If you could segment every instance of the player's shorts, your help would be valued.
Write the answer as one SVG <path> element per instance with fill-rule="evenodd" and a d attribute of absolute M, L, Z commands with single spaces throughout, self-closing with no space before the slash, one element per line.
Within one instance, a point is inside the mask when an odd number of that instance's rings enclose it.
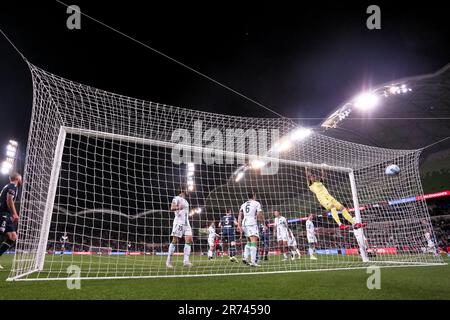
<path fill-rule="evenodd" d="M 243 229 L 245 237 L 249 237 L 254 236 L 259 238 L 259 227 L 256 225 L 250 225 L 248 226 L 244 226 Z"/>
<path fill-rule="evenodd" d="M 17 225 L 12 221 L 12 217 L 9 213 L 5 212 L 1 212 L 3 213 L 0 213 L 0 231 L 2 231 L 2 233 L 16 232 L 17 230 Z"/>
<path fill-rule="evenodd" d="M 338 209 L 341 208 L 343 208 L 343 205 L 334 198 L 330 196 L 320 196 L 322 197 L 318 197 L 318 199 L 320 203 L 326 210 L 330 210 L 334 207 Z"/>
<path fill-rule="evenodd" d="M 317 243 L 317 239 L 315 235 L 307 235 L 307 239 L 308 243 Z"/>
<path fill-rule="evenodd" d="M 180 238 L 184 236 L 192 236 L 192 230 L 190 226 L 189 225 L 179 224 L 174 224 L 171 235 L 176 237 Z"/>
<path fill-rule="evenodd" d="M 215 245 L 215 239 L 213 238 L 208 238 L 208 245 L 214 247 Z"/>
<path fill-rule="evenodd" d="M 277 235 L 277 241 L 279 242 L 284 241 L 282 242 L 287 242 L 289 237 L 288 236 L 287 232 L 278 232 Z"/>
<path fill-rule="evenodd" d="M 222 231 L 222 236 L 223 240 L 230 242 L 236 241 L 236 237 L 234 228 L 223 228 Z"/>

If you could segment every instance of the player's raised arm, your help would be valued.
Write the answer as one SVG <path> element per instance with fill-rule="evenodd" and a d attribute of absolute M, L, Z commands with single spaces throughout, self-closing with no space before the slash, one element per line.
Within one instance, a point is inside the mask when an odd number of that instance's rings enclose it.
<path fill-rule="evenodd" d="M 178 203 L 176 199 L 174 199 L 171 204 L 170 210 L 172 211 L 176 211 L 180 209 L 178 205 Z"/>
<path fill-rule="evenodd" d="M 306 166 L 305 169 L 305 174 L 308 187 L 312 182 L 310 178 L 310 172 Z"/>

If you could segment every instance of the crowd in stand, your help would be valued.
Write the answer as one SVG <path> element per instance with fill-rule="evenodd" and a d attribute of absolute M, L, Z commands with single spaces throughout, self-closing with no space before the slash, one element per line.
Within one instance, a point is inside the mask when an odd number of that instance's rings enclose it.
<path fill-rule="evenodd" d="M 64 247 L 67 250 L 85 252 L 94 250 L 102 250 L 99 248 L 109 248 L 113 251 L 143 252 L 151 254 L 155 254 L 163 252 L 167 252 L 169 241 L 165 242 L 163 237 L 146 239 L 142 236 L 136 236 L 132 239 L 125 233 L 118 233 L 112 234 L 91 236 L 75 234 L 68 234 L 68 240 L 65 246 L 61 243 L 62 232 L 55 232 L 53 238 L 48 240 L 48 251 L 57 251 Z M 442 202 L 440 203 L 429 203 L 428 206 L 435 235 L 437 245 L 443 250 L 447 251 L 450 244 L 450 203 Z M 348 246 L 352 242 L 353 238 L 349 235 L 343 237 L 341 233 L 324 233 L 322 237 L 318 236 L 319 240 L 318 247 L 322 241 L 323 247 L 336 248 Z M 394 238 L 387 235 L 383 235 L 379 238 L 385 239 L 385 246 L 394 246 L 401 245 Z M 293 229 L 298 238 L 303 238 L 303 228 L 297 225 L 297 230 Z M 302 249 L 302 241 L 298 241 L 300 249 Z"/>

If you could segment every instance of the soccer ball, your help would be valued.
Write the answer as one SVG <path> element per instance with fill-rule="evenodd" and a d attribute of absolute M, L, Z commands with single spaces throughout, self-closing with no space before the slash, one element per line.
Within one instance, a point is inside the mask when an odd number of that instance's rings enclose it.
<path fill-rule="evenodd" d="M 395 164 L 390 164 L 392 165 L 387 166 L 385 170 L 385 173 L 388 175 L 397 175 L 400 171 L 400 170 L 399 166 Z"/>

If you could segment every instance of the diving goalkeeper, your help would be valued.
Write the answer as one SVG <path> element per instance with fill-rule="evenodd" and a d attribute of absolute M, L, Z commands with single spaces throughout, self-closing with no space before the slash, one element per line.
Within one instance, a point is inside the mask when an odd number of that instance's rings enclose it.
<path fill-rule="evenodd" d="M 332 196 L 329 193 L 327 189 L 324 184 L 325 176 L 323 168 L 321 171 L 321 177 L 319 178 L 309 172 L 307 168 L 305 168 L 305 171 L 309 189 L 316 195 L 317 199 L 320 203 L 326 210 L 330 210 L 333 218 L 338 225 L 341 230 L 349 229 L 349 226 L 343 224 L 340 219 L 337 211 L 340 210 L 344 218 L 356 229 L 364 227 L 368 224 L 364 223 L 355 223 L 353 218 L 346 208 Z"/>

